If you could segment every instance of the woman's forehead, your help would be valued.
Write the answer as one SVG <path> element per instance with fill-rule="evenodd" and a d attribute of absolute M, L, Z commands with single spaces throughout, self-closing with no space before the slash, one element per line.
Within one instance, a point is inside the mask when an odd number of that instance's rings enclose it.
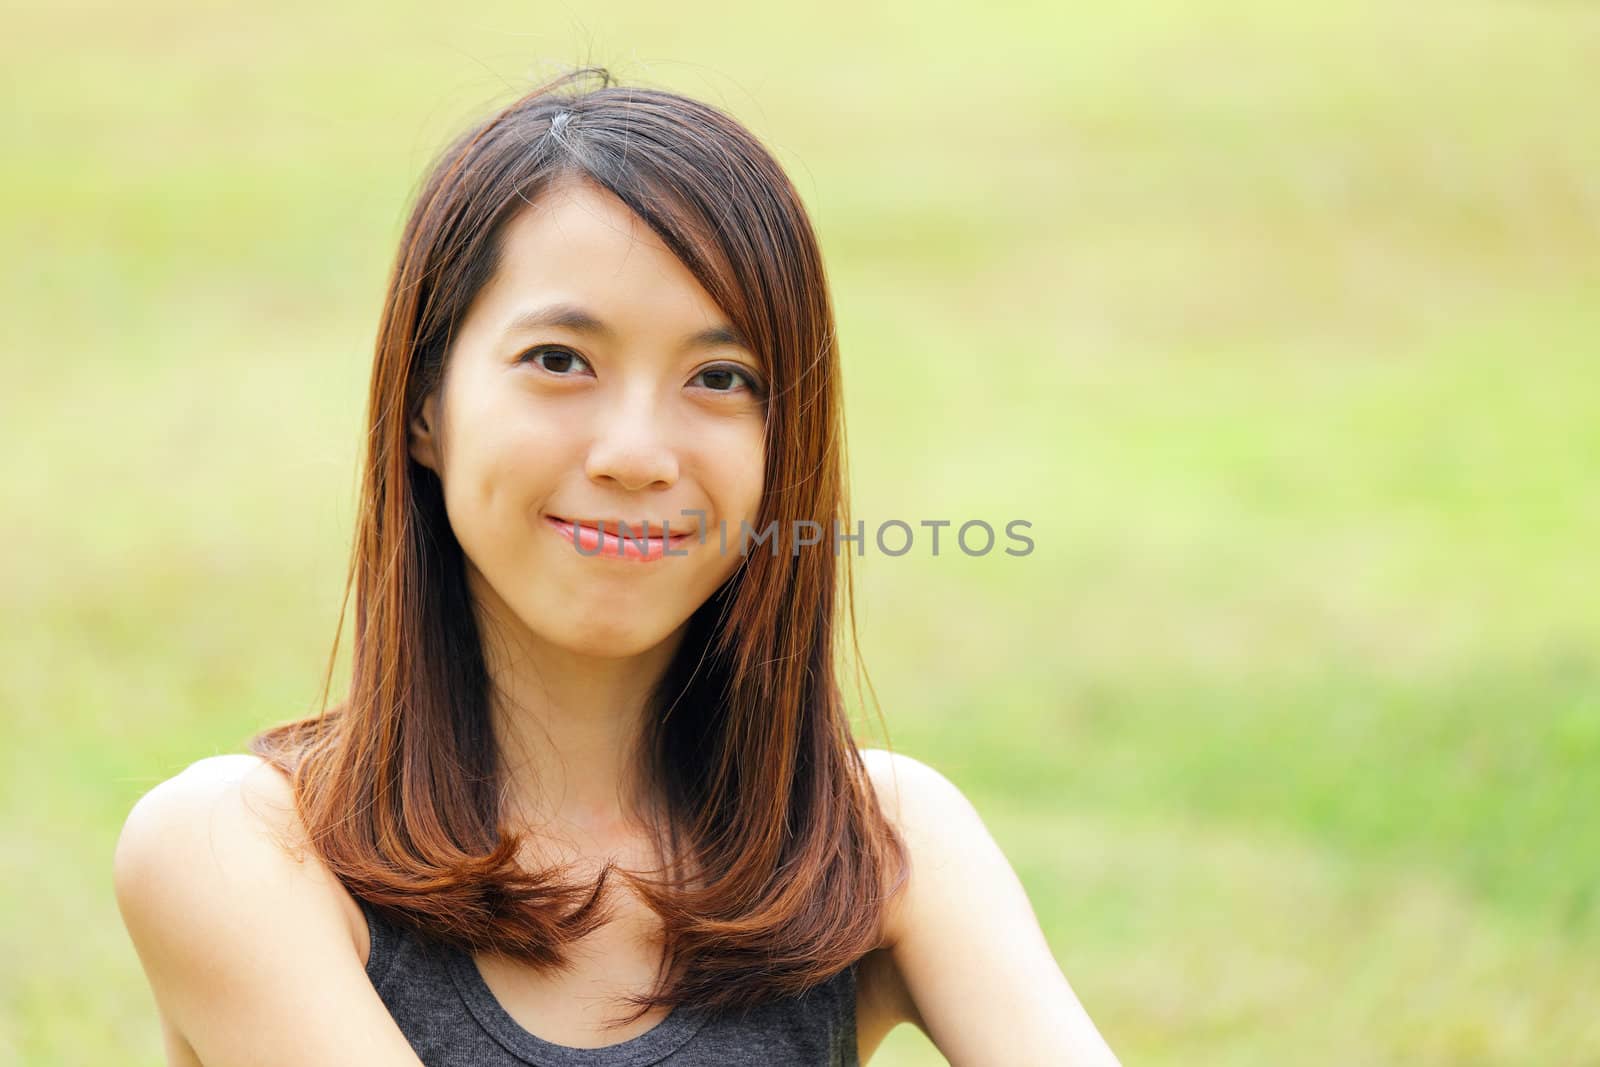
<path fill-rule="evenodd" d="M 742 343 L 725 314 L 695 276 L 650 227 L 609 191 L 584 183 L 550 190 L 508 222 L 495 275 L 486 287 L 483 304 L 497 333 L 507 333 L 524 327 L 570 328 L 615 340 L 628 336 L 689 336 L 720 328 L 733 335 L 725 340 Z"/>

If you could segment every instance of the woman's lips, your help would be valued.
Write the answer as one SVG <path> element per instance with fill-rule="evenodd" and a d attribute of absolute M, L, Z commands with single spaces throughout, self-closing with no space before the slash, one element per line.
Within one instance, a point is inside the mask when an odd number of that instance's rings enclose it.
<path fill-rule="evenodd" d="M 667 547 L 671 547 L 673 556 L 685 555 L 684 547 L 695 535 L 694 531 L 675 533 L 668 539 L 661 536 L 662 526 L 654 523 L 647 528 L 650 536 L 640 539 L 647 532 L 645 522 L 633 523 L 624 521 L 621 525 L 615 520 L 569 520 L 558 516 L 546 515 L 545 520 L 550 527 L 577 547 L 579 554 L 594 557 L 646 561 L 667 558 Z"/>

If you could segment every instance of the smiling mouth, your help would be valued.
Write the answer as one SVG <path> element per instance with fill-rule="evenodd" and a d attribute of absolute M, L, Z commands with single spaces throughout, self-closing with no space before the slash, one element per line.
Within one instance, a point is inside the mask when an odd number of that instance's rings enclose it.
<path fill-rule="evenodd" d="M 611 519 L 600 520 L 581 519 L 573 520 L 546 514 L 545 523 L 573 544 L 580 555 L 616 559 L 654 561 L 672 556 L 683 556 L 686 552 L 685 546 L 696 536 L 694 531 L 663 536 L 669 525 Z"/>

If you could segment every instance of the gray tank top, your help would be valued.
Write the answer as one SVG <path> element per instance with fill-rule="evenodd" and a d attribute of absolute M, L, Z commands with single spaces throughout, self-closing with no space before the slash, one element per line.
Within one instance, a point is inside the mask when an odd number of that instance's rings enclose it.
<path fill-rule="evenodd" d="M 777 1065 L 801 1067 L 859 1067 L 856 1043 L 856 963 L 797 997 L 773 1001 L 747 1012 L 707 1013 L 704 1009 L 675 1008 L 650 1030 L 628 1040 L 599 1048 L 575 1048 L 544 1040 L 519 1025 L 495 998 L 470 954 L 454 948 L 428 946 L 357 898 L 366 917 L 372 943 L 366 973 L 397 1024 L 427 1067 L 605 1067 Z"/>

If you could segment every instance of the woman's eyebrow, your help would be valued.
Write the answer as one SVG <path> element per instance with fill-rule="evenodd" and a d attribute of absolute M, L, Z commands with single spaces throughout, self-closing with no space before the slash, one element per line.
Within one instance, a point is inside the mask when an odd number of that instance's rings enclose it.
<path fill-rule="evenodd" d="M 555 303 L 519 313 L 508 323 L 506 333 L 512 334 L 543 328 L 561 328 L 609 339 L 615 337 L 615 331 L 587 309 L 571 303 Z M 729 345 L 750 348 L 741 334 L 730 324 L 719 323 L 689 335 L 682 343 L 682 348 L 711 347 Z"/>

